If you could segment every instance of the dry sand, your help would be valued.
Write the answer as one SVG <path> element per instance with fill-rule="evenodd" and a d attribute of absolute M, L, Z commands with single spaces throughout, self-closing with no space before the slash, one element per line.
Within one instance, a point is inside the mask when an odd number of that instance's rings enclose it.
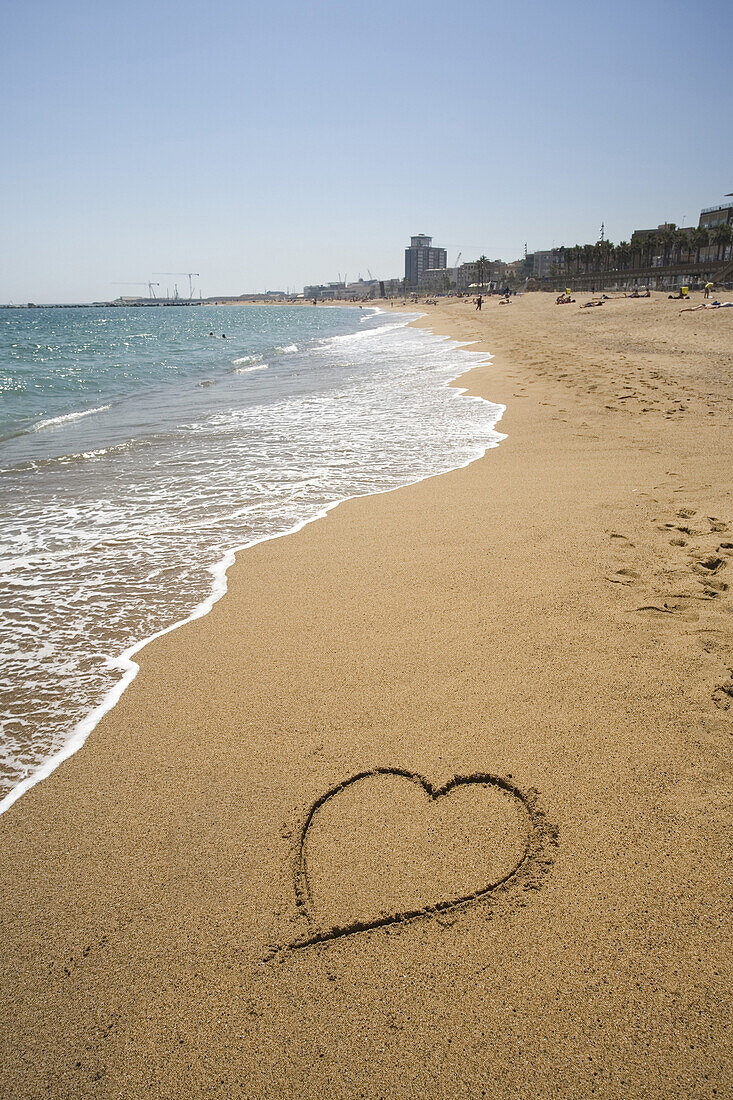
<path fill-rule="evenodd" d="M 665 299 L 608 302 L 598 310 L 554 306 L 551 296 L 528 295 L 504 307 L 489 299 L 479 315 L 464 301 L 434 307 L 424 322 L 439 332 L 479 340 L 496 358 L 469 376 L 472 390 L 506 404 L 505 441 L 471 466 L 391 494 L 348 502 L 301 532 L 245 551 L 229 574 L 230 593 L 206 616 L 144 650 L 138 678 L 77 755 L 0 817 L 3 967 L 0 1018 L 3 1097 L 380 1097 L 730 1097 L 730 894 L 733 512 L 729 485 L 733 311 L 682 315 Z"/>

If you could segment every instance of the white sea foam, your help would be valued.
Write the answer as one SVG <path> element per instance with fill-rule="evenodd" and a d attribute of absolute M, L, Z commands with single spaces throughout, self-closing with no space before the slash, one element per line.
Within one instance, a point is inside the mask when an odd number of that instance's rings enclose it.
<path fill-rule="evenodd" d="M 357 342 L 374 337 L 387 332 L 405 328 L 409 323 L 409 316 L 408 319 L 396 321 L 390 324 L 386 324 L 380 327 L 331 337 L 324 341 L 325 345 Z M 414 329 L 416 333 L 424 330 Z"/>
<path fill-rule="evenodd" d="M 262 355 L 258 354 L 251 354 L 236 359 L 232 361 L 232 365 L 238 365 L 258 362 L 262 360 Z"/>
<path fill-rule="evenodd" d="M 233 373 L 238 374 L 245 374 L 268 369 L 268 363 L 256 363 L 249 366 L 238 367 Z"/>
<path fill-rule="evenodd" d="M 108 404 L 94 408 L 53 417 L 42 421 L 33 426 L 33 431 L 40 431 L 52 427 L 82 419 L 89 416 L 108 410 L 112 406 Z"/>

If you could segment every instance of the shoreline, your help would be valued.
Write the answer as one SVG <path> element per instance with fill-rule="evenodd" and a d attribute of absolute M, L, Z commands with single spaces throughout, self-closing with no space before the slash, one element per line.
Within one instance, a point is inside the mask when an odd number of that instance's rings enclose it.
<path fill-rule="evenodd" d="M 228 588 L 227 574 L 239 555 L 257 545 L 298 533 L 309 524 L 325 518 L 333 509 L 350 500 L 390 493 L 469 465 L 484 455 L 471 458 L 459 466 L 411 480 L 392 488 L 351 495 L 337 499 L 325 506 L 315 515 L 297 522 L 290 528 L 272 535 L 267 535 L 228 549 L 219 561 L 205 570 L 212 574 L 212 589 L 209 595 L 198 603 L 186 616 L 144 638 L 130 646 L 117 656 L 109 656 L 110 667 L 121 671 L 121 677 L 106 693 L 100 703 L 70 729 L 65 744 L 41 763 L 33 773 L 18 783 L 0 798 L 0 817 L 28 791 L 47 778 L 62 764 L 77 753 L 100 722 L 117 704 L 140 670 L 140 665 L 132 659 L 154 641 L 208 614 L 216 603 L 225 596 Z M 468 388 L 458 386 L 459 380 L 490 359 L 491 355 L 487 352 L 483 363 L 467 365 L 456 377 L 441 385 L 457 389 L 460 396 L 481 396 L 469 394 Z M 494 432 L 505 410 L 503 406 L 499 406 L 502 410 L 497 420 L 491 424 L 489 430 Z M 389 314 L 387 310 L 378 307 L 370 307 L 368 312 Z M 65 419 L 89 415 L 83 412 L 70 414 Z M 499 439 L 488 444 L 485 451 L 499 445 Z M 462 350 L 461 341 L 451 340 L 457 350 Z M 414 314 L 414 310 L 403 309 L 403 313 Z M 417 320 L 425 316 L 418 313 Z"/>
<path fill-rule="evenodd" d="M 9 1095 L 164 1096 L 475 1096 L 490 1078 L 496 1097 L 601 1095 L 620 1099 L 722 1095 L 733 1061 L 725 1016 L 730 980 L 729 881 L 719 859 L 731 824 L 728 759 L 731 597 L 725 579 L 733 558 L 733 496 L 727 482 L 733 331 L 725 315 L 676 317 L 662 300 L 613 302 L 581 314 L 530 295 L 475 315 L 468 302 L 435 307 L 418 324 L 496 354 L 490 364 L 473 368 L 466 391 L 504 405 L 505 440 L 468 465 L 385 494 L 353 498 L 292 536 L 255 545 L 229 569 L 229 595 L 204 616 L 147 648 L 137 678 L 85 748 L 0 818 L 6 861 L 0 871 L 5 952 L 0 1012 Z M 511 880 L 523 850 L 505 800 L 479 798 L 491 777 L 520 792 L 558 832 L 542 874 L 512 881 L 494 897 L 472 901 L 487 883 Z M 333 925 L 394 913 L 388 925 L 298 952 L 284 951 L 307 927 L 293 874 L 316 806 L 323 822 L 311 835 L 309 893 Z M 452 897 L 471 903 L 403 923 L 398 916 Z M 263 962 L 272 944 L 282 955 Z"/>

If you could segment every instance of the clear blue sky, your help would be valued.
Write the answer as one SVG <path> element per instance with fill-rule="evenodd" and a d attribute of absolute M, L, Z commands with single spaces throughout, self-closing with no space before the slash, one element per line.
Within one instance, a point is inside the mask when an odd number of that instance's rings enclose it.
<path fill-rule="evenodd" d="M 426 232 L 455 256 L 517 258 L 527 241 L 530 250 L 597 239 L 601 220 L 614 242 L 662 221 L 695 223 L 701 209 L 733 190 L 732 91 L 733 5 L 730 0 L 597 3 L 472 0 L 313 0 L 98 2 L 29 0 L 5 5 L 0 40 L 3 166 L 0 172 L 0 302 L 93 300 L 137 291 L 112 284 L 148 280 L 154 272 L 196 270 L 205 294 L 291 287 L 356 275 L 401 276 L 404 248 L 413 233 Z"/>

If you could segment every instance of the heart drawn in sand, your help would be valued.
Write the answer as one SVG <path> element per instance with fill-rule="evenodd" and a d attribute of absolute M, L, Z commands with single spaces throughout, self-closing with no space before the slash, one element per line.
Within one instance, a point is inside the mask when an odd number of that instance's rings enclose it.
<path fill-rule="evenodd" d="M 290 946 L 302 947 L 379 927 L 444 912 L 480 899 L 524 875 L 527 881 L 552 863 L 548 849 L 557 836 L 536 804 L 536 792 L 523 793 L 511 780 L 488 774 L 457 776 L 438 789 L 418 774 L 396 768 L 378 768 L 352 776 L 321 796 L 309 809 L 301 831 L 294 874 L 297 902 L 310 927 L 310 933 Z"/>

